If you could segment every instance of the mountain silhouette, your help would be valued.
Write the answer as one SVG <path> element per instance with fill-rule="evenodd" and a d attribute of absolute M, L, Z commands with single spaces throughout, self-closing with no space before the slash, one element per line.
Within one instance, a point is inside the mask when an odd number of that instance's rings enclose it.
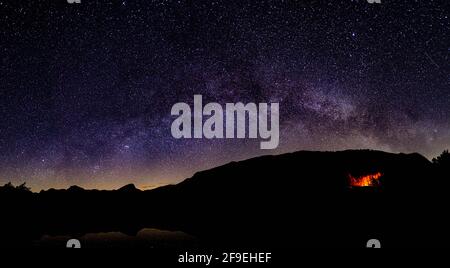
<path fill-rule="evenodd" d="M 7 208 L 2 212 L 1 235 L 8 241 L 7 246 L 30 247 L 44 235 L 68 235 L 75 237 L 88 233 L 118 231 L 132 236 L 145 228 L 181 231 L 197 237 L 204 247 L 277 248 L 333 247 L 364 247 L 368 240 L 374 238 L 381 240 L 384 247 L 433 247 L 444 246 L 448 237 L 448 220 L 445 214 L 448 197 L 448 174 L 442 173 L 443 168 L 437 166 L 419 154 L 395 154 L 378 151 L 359 150 L 335 152 L 298 152 L 272 156 L 265 156 L 228 164 L 200 172 L 176 185 L 170 185 L 147 191 L 140 191 L 132 183 L 114 191 L 86 190 L 74 185 L 66 190 L 50 190 L 33 193 L 4 186 L 0 190 L 0 200 Z"/>
<path fill-rule="evenodd" d="M 126 185 L 120 188 L 118 191 L 122 192 L 126 192 L 131 193 L 140 192 L 140 190 L 136 188 L 137 187 L 133 184 L 130 184 Z"/>

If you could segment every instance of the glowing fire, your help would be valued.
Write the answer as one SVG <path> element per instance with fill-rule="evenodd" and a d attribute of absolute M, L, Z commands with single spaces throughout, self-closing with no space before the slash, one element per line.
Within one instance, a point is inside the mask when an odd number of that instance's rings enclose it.
<path fill-rule="evenodd" d="M 379 184 L 379 180 L 382 176 L 382 173 L 379 172 L 374 174 L 358 177 L 354 177 L 351 175 L 349 175 L 350 181 L 350 185 L 353 187 L 371 187 L 378 186 Z"/>

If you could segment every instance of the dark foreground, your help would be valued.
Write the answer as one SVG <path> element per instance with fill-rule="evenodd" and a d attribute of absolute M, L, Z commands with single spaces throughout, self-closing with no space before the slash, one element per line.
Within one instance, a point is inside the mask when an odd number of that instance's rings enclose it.
<path fill-rule="evenodd" d="M 0 188 L 1 215 L 0 232 L 3 242 L 1 247 L 63 247 L 67 238 L 77 238 L 85 242 L 84 247 L 128 247 L 194 249 L 204 248 L 266 249 L 325 247 L 365 247 L 368 240 L 374 238 L 381 241 L 383 247 L 446 247 L 449 236 L 448 206 L 449 202 L 447 169 L 432 163 L 418 154 L 392 154 L 374 151 L 346 151 L 342 152 L 300 152 L 276 156 L 266 156 L 226 165 L 198 173 L 181 183 L 148 191 L 141 191 L 130 185 L 114 191 L 85 190 L 74 186 L 66 190 L 51 190 L 34 193 L 19 188 L 9 187 Z M 383 174 L 374 187 L 351 187 L 349 175 L 355 177 L 378 173 Z"/>

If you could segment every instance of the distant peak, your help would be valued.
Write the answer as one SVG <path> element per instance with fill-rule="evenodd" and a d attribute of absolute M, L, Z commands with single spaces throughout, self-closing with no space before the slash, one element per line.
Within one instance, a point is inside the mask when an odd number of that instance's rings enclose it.
<path fill-rule="evenodd" d="M 84 189 L 78 186 L 74 185 L 70 187 L 69 186 L 68 191 L 84 191 Z"/>
<path fill-rule="evenodd" d="M 120 191 L 124 191 L 128 192 L 133 191 L 140 191 L 139 188 L 138 190 L 134 184 L 129 184 L 127 185 L 126 185 L 122 187 L 119 189 L 117 190 Z"/>

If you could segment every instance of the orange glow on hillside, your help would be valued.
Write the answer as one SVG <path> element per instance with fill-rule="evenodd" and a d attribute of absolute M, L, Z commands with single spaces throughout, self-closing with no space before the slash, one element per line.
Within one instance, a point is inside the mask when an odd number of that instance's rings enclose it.
<path fill-rule="evenodd" d="M 379 186 L 379 180 L 382 176 L 382 173 L 378 172 L 378 173 L 367 175 L 366 176 L 354 177 L 351 175 L 349 175 L 350 182 L 350 186 L 353 187 L 374 187 Z"/>

